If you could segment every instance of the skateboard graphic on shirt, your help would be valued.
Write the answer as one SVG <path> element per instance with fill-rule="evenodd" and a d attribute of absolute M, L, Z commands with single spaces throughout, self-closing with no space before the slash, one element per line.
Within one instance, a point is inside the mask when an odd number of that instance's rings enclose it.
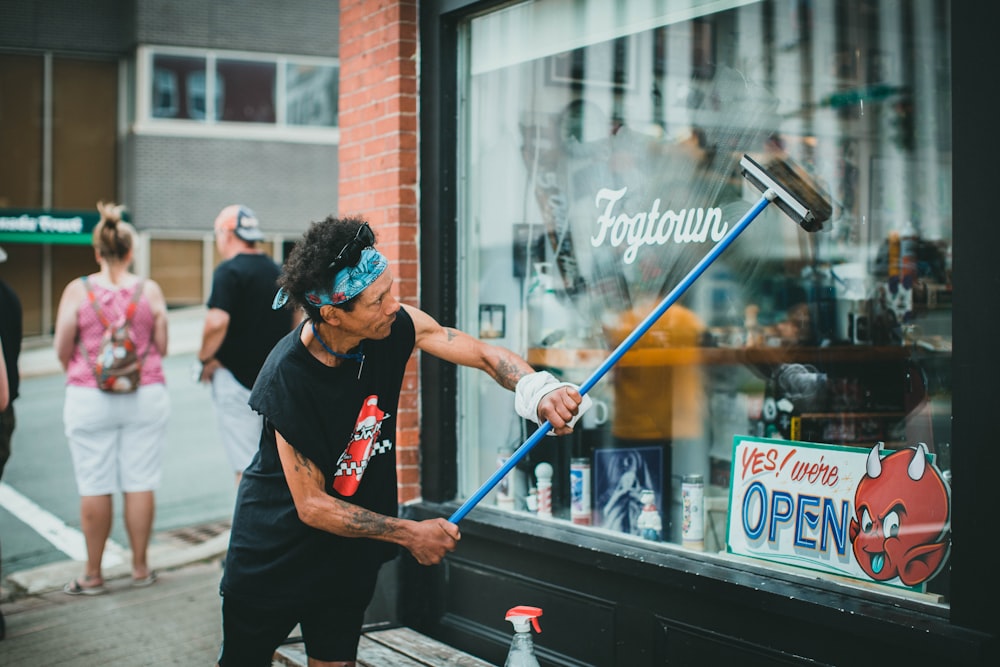
<path fill-rule="evenodd" d="M 340 495 L 351 496 L 356 493 L 366 468 L 372 456 L 386 452 L 392 447 L 391 441 L 378 442 L 382 423 L 391 416 L 378 408 L 378 395 L 371 395 L 365 399 L 357 419 L 351 441 L 339 458 L 334 476 L 333 487 Z"/>

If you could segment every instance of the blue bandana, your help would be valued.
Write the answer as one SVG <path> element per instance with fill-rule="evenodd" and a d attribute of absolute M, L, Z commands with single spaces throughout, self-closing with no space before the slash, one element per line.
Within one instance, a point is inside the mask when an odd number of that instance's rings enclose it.
<path fill-rule="evenodd" d="M 328 292 L 313 290 L 305 292 L 304 297 L 311 304 L 317 307 L 324 305 L 330 305 L 335 306 L 346 302 L 358 295 L 375 281 L 384 271 L 388 265 L 386 258 L 372 246 L 363 249 L 358 264 L 353 267 L 346 267 L 337 273 L 333 282 L 332 289 Z M 276 310 L 284 306 L 288 299 L 288 294 L 283 287 L 277 293 L 271 307 Z"/>

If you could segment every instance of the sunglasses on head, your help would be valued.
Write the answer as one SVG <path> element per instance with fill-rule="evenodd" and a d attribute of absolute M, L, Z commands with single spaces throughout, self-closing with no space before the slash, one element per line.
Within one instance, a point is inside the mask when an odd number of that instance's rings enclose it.
<path fill-rule="evenodd" d="M 361 224 L 354 238 L 346 244 L 328 266 L 329 269 L 333 269 L 338 271 L 342 268 L 356 266 L 359 261 L 363 250 L 374 245 L 375 239 L 374 233 L 367 222 Z"/>

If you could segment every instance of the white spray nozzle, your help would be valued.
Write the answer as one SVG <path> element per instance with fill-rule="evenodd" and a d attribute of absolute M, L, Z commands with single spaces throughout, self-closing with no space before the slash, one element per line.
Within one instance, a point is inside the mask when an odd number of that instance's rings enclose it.
<path fill-rule="evenodd" d="M 513 623 L 515 631 L 521 633 L 530 631 L 530 627 L 534 628 L 535 632 L 540 633 L 540 627 L 537 619 L 542 615 L 542 609 L 536 607 L 526 606 L 519 606 L 509 609 L 504 619 Z"/>

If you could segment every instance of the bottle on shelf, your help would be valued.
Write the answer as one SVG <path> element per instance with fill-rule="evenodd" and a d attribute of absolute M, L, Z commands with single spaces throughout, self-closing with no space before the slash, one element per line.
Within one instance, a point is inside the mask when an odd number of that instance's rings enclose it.
<path fill-rule="evenodd" d="M 534 652 L 534 646 L 531 631 L 533 627 L 536 632 L 541 633 L 538 619 L 542 614 L 542 609 L 529 606 L 517 606 L 509 609 L 504 619 L 513 623 L 514 633 L 504 667 L 540 667 Z"/>
<path fill-rule="evenodd" d="M 570 489 L 571 495 L 570 510 L 572 523 L 582 525 L 590 525 L 592 516 L 591 497 L 591 466 L 589 458 L 583 457 L 575 457 L 571 459 L 570 478 Z"/>
<path fill-rule="evenodd" d="M 704 477 L 700 474 L 689 474 L 682 477 L 682 507 L 683 511 L 682 526 L 682 542 L 685 547 L 700 550 L 704 550 Z"/>
<path fill-rule="evenodd" d="M 640 536 L 644 539 L 658 542 L 662 541 L 662 520 L 658 510 L 655 504 L 655 495 L 653 491 L 649 489 L 643 489 L 640 494 L 640 501 L 643 507 L 637 522 Z"/>

